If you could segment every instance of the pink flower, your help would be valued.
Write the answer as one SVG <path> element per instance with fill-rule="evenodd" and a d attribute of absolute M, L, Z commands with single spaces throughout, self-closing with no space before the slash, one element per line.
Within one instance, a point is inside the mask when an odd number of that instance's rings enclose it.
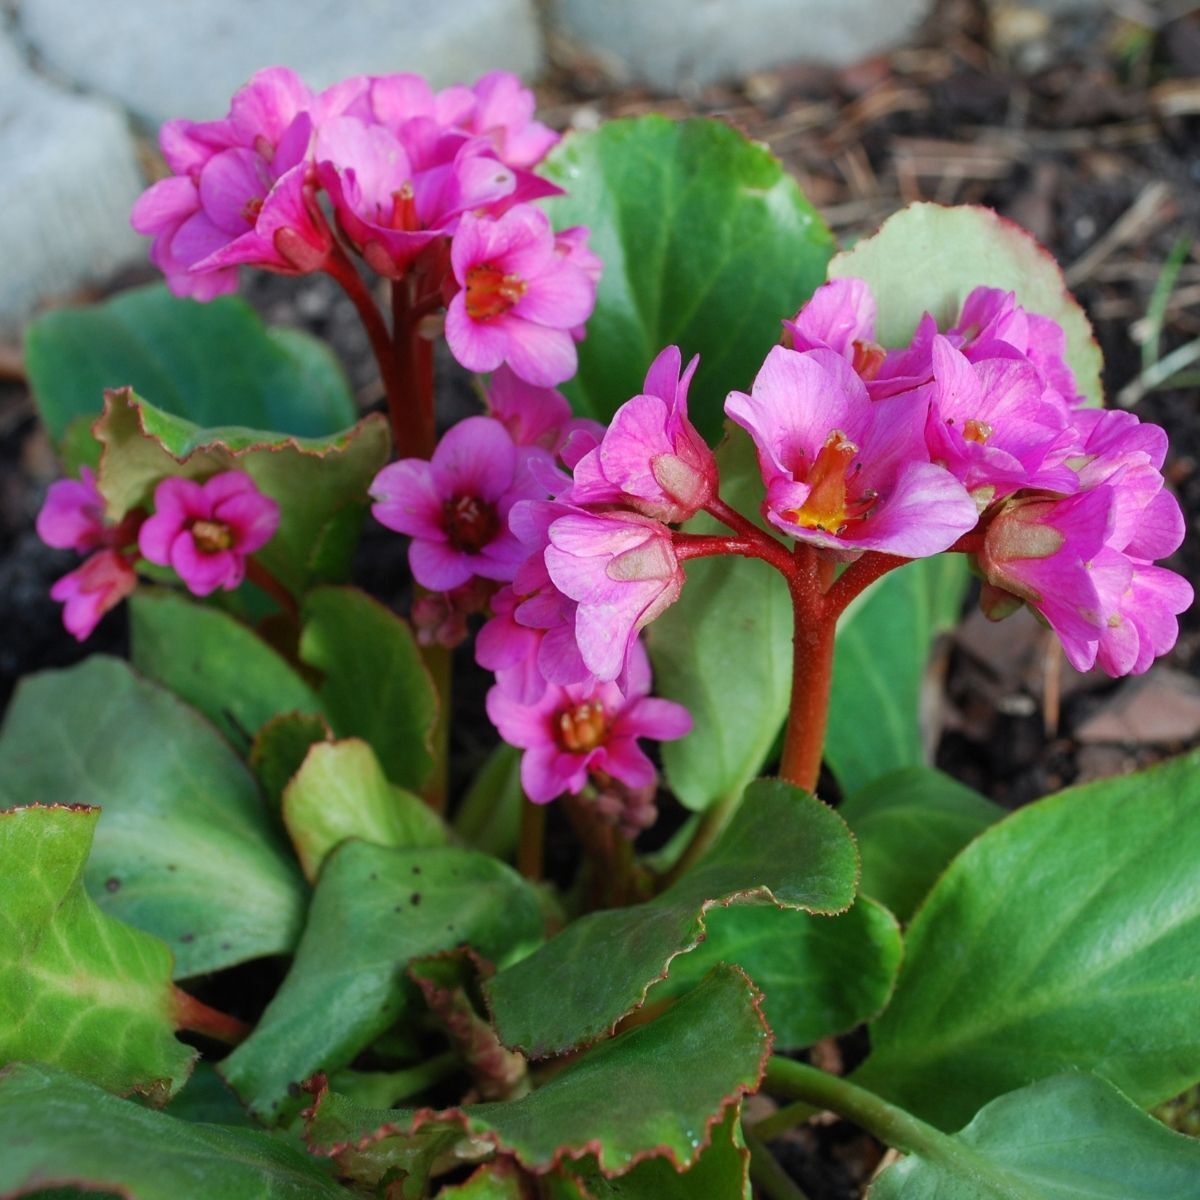
<path fill-rule="evenodd" d="M 691 716 L 684 707 L 673 702 L 649 697 L 651 678 L 646 650 L 637 644 L 631 655 L 628 684 L 624 693 L 614 682 L 547 687 L 536 704 L 524 705 L 497 686 L 487 696 L 487 713 L 506 741 L 525 750 L 521 765 L 521 782 L 527 797 L 536 803 L 545 803 L 564 793 L 579 794 L 591 777 L 602 785 L 611 778 L 635 790 L 655 783 L 656 769 L 636 742 L 643 737 L 664 741 L 683 737 L 691 730 Z"/>
<path fill-rule="evenodd" d="M 620 406 L 599 446 L 582 457 L 575 466 L 571 501 L 580 504 L 622 504 L 654 519 L 673 524 L 686 521 L 709 502 L 717 489 L 717 465 L 711 450 L 687 417 L 687 390 L 699 360 L 695 356 L 681 376 L 681 353 L 672 345 L 657 355 L 646 376 L 644 392 Z"/>
<path fill-rule="evenodd" d="M 730 392 L 724 411 L 753 436 L 766 489 L 764 512 L 769 521 L 793 537 L 839 553 L 872 550 L 905 557 L 920 557 L 942 552 L 977 523 L 977 508 L 961 484 L 944 468 L 930 462 L 924 436 L 927 408 L 910 394 L 870 401 L 865 384 L 847 360 L 829 350 L 798 352 L 779 346 L 770 350 L 749 394 Z"/>
<path fill-rule="evenodd" d="M 503 424 L 516 445 L 539 446 L 551 452 L 557 451 L 571 422 L 571 407 L 561 392 L 551 388 L 534 387 L 518 377 L 506 366 L 501 366 L 492 376 L 486 390 L 488 414 Z"/>
<path fill-rule="evenodd" d="M 84 466 L 79 480 L 59 480 L 51 485 L 36 521 L 36 530 L 40 539 L 49 546 L 85 553 L 110 543 L 112 532 L 105 522 L 105 503 L 95 484 L 95 475 L 91 469 Z"/>
<path fill-rule="evenodd" d="M 556 251 L 554 233 L 544 212 L 529 205 L 517 205 L 497 220 L 465 213 L 450 247 L 454 277 L 461 288 L 450 302 L 446 317 L 446 337 L 453 355 L 467 369 L 487 373 L 507 362 L 517 376 L 536 387 L 551 387 L 573 376 L 578 361 L 570 329 L 585 322 L 595 302 L 595 285 L 581 266 Z"/>
<path fill-rule="evenodd" d="M 246 558 L 262 548 L 274 534 L 279 524 L 279 506 L 274 500 L 262 494 L 248 475 L 239 471 L 227 471 L 212 477 L 202 485 L 188 479 L 172 478 L 161 480 L 155 491 L 155 513 L 142 525 L 139 535 L 139 550 L 148 561 L 173 568 L 193 595 L 206 596 L 218 588 L 231 590 L 239 586 L 244 576 Z"/>
<path fill-rule="evenodd" d="M 469 91 L 470 101 L 463 105 L 465 89 L 448 89 L 437 98 L 443 113 L 459 104 L 454 123 L 458 127 L 488 138 L 501 161 L 513 167 L 530 168 L 537 165 L 559 140 L 559 135 L 533 118 L 536 102 L 533 92 L 523 87 L 518 77 L 508 72 L 493 71 L 480 78 Z"/>
<path fill-rule="evenodd" d="M 439 645 L 452 649 L 466 640 L 469 632 L 467 620 L 469 616 L 487 611 L 491 594 L 495 589 L 495 584 L 487 580 L 472 578 L 468 583 L 448 591 L 418 595 L 412 603 L 410 617 L 419 645 Z"/>
<path fill-rule="evenodd" d="M 521 624 L 515 618 L 514 613 L 521 600 L 512 587 L 504 587 L 491 598 L 493 615 L 480 631 L 475 644 L 476 661 L 496 675 L 496 687 L 522 704 L 532 704 L 540 698 L 546 687 L 546 681 L 538 665 L 539 651 L 545 636 L 545 631 Z"/>
<path fill-rule="evenodd" d="M 527 552 L 508 527 L 508 512 L 517 501 L 544 495 L 529 469 L 529 460 L 540 452 L 516 446 L 500 422 L 483 416 L 466 418 L 450 429 L 436 447 L 431 460 L 407 459 L 384 466 L 372 485 L 373 513 L 384 526 L 412 537 L 408 558 L 416 582 L 434 591 L 448 591 L 464 584 L 474 576 L 505 582 L 511 580 Z"/>
<path fill-rule="evenodd" d="M 545 566 L 556 589 L 578 604 L 573 635 L 584 664 L 601 681 L 615 680 L 626 670 L 638 632 L 677 600 L 685 578 L 673 548 L 670 530 L 660 522 L 632 513 L 619 511 L 594 513 L 579 510 L 557 518 L 548 529 L 549 544 L 544 555 Z"/>
<path fill-rule="evenodd" d="M 797 351 L 828 349 L 845 359 L 864 380 L 873 380 L 883 364 L 886 352 L 875 340 L 876 305 L 868 284 L 857 277 L 832 280 L 819 287 L 792 320 L 783 322 L 786 342 Z"/>
<path fill-rule="evenodd" d="M 91 634 L 103 616 L 134 590 L 137 580 L 133 566 L 125 556 L 111 549 L 103 549 L 90 556 L 80 567 L 57 580 L 50 590 L 51 599 L 64 603 L 63 620 L 66 629 L 79 641 L 83 641 Z"/>

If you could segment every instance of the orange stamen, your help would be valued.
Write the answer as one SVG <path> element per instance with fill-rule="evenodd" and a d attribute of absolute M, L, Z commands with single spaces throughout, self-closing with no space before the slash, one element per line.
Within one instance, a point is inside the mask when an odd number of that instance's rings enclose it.
<path fill-rule="evenodd" d="M 496 268 L 486 263 L 472 268 L 467 272 L 465 304 L 468 316 L 475 320 L 489 320 L 505 313 L 517 303 L 526 291 L 526 283 L 518 276 L 504 274 Z"/>
<path fill-rule="evenodd" d="M 570 753 L 587 753 L 603 743 L 607 733 L 607 717 L 603 707 L 600 703 L 586 702 L 558 713 L 555 731 L 556 740 L 563 750 Z"/>

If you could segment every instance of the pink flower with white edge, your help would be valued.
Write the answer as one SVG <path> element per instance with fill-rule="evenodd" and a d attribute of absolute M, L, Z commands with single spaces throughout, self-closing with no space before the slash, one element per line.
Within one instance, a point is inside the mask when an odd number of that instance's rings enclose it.
<path fill-rule="evenodd" d="M 422 586 L 435 591 L 450 591 L 476 576 L 503 582 L 511 581 L 527 552 L 508 526 L 508 512 L 517 501 L 545 495 L 529 468 L 530 458 L 543 453 L 531 448 L 517 448 L 505 428 L 491 417 L 467 417 L 451 428 L 439 442 L 430 460 L 406 459 L 387 465 L 377 475 L 369 491 L 376 502 L 371 510 L 382 525 L 413 538 L 408 556 L 414 578 Z"/>
<path fill-rule="evenodd" d="M 112 532 L 105 520 L 105 503 L 96 486 L 94 471 L 84 466 L 79 480 L 59 480 L 51 485 L 36 521 L 36 530 L 40 539 L 49 546 L 85 553 L 111 543 Z"/>
<path fill-rule="evenodd" d="M 872 401 L 862 380 L 847 360 L 830 350 L 795 351 L 779 346 L 770 350 L 749 394 L 731 392 L 724 407 L 728 416 L 748 431 L 755 443 L 767 493 L 763 508 L 768 521 L 795 538 L 841 554 L 870 550 L 906 557 L 924 557 L 944 551 L 978 522 L 976 505 L 960 482 L 943 467 L 931 463 L 924 439 L 928 406 L 909 394 Z"/>
<path fill-rule="evenodd" d="M 138 543 L 142 556 L 152 563 L 171 567 L 194 595 L 205 596 L 219 589 L 234 590 L 244 579 L 247 557 L 261 549 L 275 534 L 281 514 L 277 502 L 260 492 L 250 476 L 240 471 L 227 471 L 210 478 L 203 485 L 188 479 L 170 478 L 160 481 L 154 493 L 155 512 L 140 528 Z"/>
<path fill-rule="evenodd" d="M 859 278 L 843 278 L 830 281 L 819 287 L 792 320 L 784 320 L 785 342 L 797 351 L 828 349 L 847 360 L 864 380 L 873 380 L 884 362 L 886 351 L 875 341 L 876 304 L 868 284 Z"/>
<path fill-rule="evenodd" d="M 552 387 L 574 375 L 578 361 L 571 329 L 585 322 L 595 305 L 595 285 L 581 266 L 556 252 L 554 233 L 544 212 L 529 205 L 518 205 L 497 219 L 466 213 L 450 245 L 453 274 L 460 288 L 450 302 L 446 316 L 446 339 L 455 358 L 471 371 L 490 372 L 507 363 L 521 380 L 539 387 Z"/>
<path fill-rule="evenodd" d="M 624 693 L 615 683 L 588 683 L 566 687 L 548 686 L 536 704 L 524 705 L 497 686 L 486 697 L 489 717 L 507 743 L 522 748 L 521 781 L 527 797 L 535 803 L 546 803 L 565 793 L 579 794 L 591 779 L 603 783 L 612 778 L 633 789 L 652 786 L 658 776 L 653 764 L 637 743 L 640 737 L 664 742 L 685 736 L 693 727 L 689 712 L 678 703 L 650 697 L 651 675 L 646 651 L 638 644 L 631 653 L 627 687 Z"/>
<path fill-rule="evenodd" d="M 63 619 L 65 628 L 79 641 L 83 641 L 92 633 L 102 617 L 135 590 L 137 578 L 132 564 L 125 556 L 111 549 L 103 549 L 90 556 L 80 567 L 57 580 L 50 590 L 51 598 L 64 604 Z"/>
<path fill-rule="evenodd" d="M 562 594 L 576 602 L 574 637 L 582 660 L 590 672 L 602 681 L 616 680 L 626 670 L 638 632 L 678 599 L 685 577 L 675 553 L 670 530 L 660 522 L 631 512 L 617 511 L 594 513 L 578 510 L 557 518 L 549 527 L 544 560 L 551 581 Z"/>
<path fill-rule="evenodd" d="M 578 504 L 621 504 L 668 524 L 686 521 L 709 502 L 717 489 L 718 471 L 714 454 L 687 417 L 687 391 L 699 361 L 696 355 L 681 374 L 682 357 L 678 347 L 670 346 L 657 355 L 646 376 L 643 392 L 619 407 L 599 445 L 576 463 L 570 500 Z"/>

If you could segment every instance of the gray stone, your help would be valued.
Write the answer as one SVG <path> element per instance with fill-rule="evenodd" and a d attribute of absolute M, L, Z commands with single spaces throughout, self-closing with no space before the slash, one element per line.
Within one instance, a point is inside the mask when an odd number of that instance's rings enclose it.
<path fill-rule="evenodd" d="M 231 95 L 255 70 L 272 65 L 289 65 L 316 89 L 353 74 L 416 71 L 427 75 L 438 85 L 471 81 L 489 70 L 503 67 L 529 79 L 542 67 L 542 44 L 531 0 L 254 0 L 21 0 L 19 28 L 47 64 L 88 89 L 116 98 L 153 127 L 174 116 L 206 120 L 224 115 Z"/>
<path fill-rule="evenodd" d="M 932 0 L 653 0 L 553 0 L 553 20 L 561 33 L 600 56 L 609 68 L 617 67 L 625 77 L 665 92 L 748 74 L 795 61 L 847 65 L 888 49 L 903 40 L 929 11 Z"/>
<path fill-rule="evenodd" d="M 69 294 L 86 285 L 103 282 L 117 270 L 145 257 L 147 243 L 129 228 L 129 211 L 144 185 L 137 161 L 134 140 L 123 115 L 113 105 L 60 91 L 27 68 L 14 46 L 0 33 L 0 159 L 6 166 L 0 174 L 0 331 L 11 334 L 42 299 Z"/>

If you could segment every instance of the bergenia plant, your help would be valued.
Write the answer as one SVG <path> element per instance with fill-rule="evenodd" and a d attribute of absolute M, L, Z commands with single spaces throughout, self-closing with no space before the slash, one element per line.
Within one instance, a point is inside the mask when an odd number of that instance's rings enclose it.
<path fill-rule="evenodd" d="M 976 602 L 995 621 L 1031 609 L 1074 670 L 1140 675 L 1173 646 L 1193 588 L 1167 565 L 1186 528 L 1164 476 L 1164 431 L 1101 403 L 1099 351 L 1056 266 L 1024 232 L 983 209 L 916 204 L 840 255 L 820 218 L 767 151 L 718 121 L 624 120 L 563 138 L 534 119 L 532 93 L 504 72 L 438 91 L 414 74 L 352 78 L 316 93 L 291 71 L 272 67 L 245 84 L 221 121 L 169 121 L 159 139 L 167 170 L 132 212 L 167 283 L 35 322 L 27 346 L 36 398 L 69 474 L 50 488 L 36 526 L 43 542 L 83 557 L 51 590 L 75 639 L 128 620 L 130 661 L 98 654 L 26 681 L 0 735 L 0 1193 L 585 1200 L 801 1196 L 772 1147 L 828 1110 L 895 1149 L 869 1187 L 873 1200 L 1200 1196 L 1200 1148 L 1146 1112 L 1200 1082 L 1200 763 L 1192 756 L 1048 796 L 1011 813 L 928 765 L 918 707 L 933 636 Z M 330 353 L 306 333 L 268 330 L 234 293 L 242 268 L 333 278 L 361 317 L 379 381 L 362 414 Z M 454 361 L 479 375 L 476 410 L 447 426 L 437 400 Z M 98 352 L 62 366 L 87 337 Z"/>

